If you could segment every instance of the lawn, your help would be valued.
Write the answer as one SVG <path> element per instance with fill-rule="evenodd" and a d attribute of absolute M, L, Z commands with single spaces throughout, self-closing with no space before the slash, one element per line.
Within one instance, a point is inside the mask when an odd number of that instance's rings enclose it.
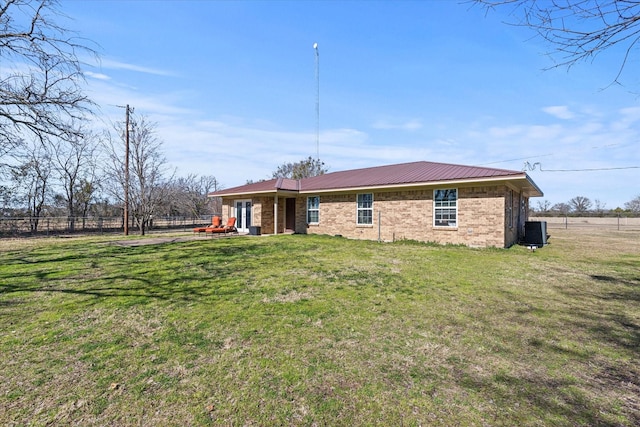
<path fill-rule="evenodd" d="M 475 249 L 404 242 L 384 243 L 305 235 L 187 239 L 146 245 L 124 244 L 119 236 L 0 240 L 0 425 L 119 425 L 205 426 L 210 425 L 410 425 L 640 426 L 640 232 L 553 230 L 552 244 L 533 252 L 523 247 L 504 249 Z"/>

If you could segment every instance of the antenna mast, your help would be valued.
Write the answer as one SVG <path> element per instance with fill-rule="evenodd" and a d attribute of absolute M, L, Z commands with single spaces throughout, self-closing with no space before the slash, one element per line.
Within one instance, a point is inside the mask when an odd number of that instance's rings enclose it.
<path fill-rule="evenodd" d="M 319 58 L 318 43 L 314 43 L 313 47 L 315 51 L 315 68 L 316 90 L 315 106 L 316 112 L 316 153 L 317 157 L 316 158 L 319 163 L 319 124 L 320 118 L 319 95 Z"/>

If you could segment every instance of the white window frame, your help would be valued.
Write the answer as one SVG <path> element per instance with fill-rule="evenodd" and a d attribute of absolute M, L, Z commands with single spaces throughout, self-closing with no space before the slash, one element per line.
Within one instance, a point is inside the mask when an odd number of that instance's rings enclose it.
<path fill-rule="evenodd" d="M 433 194 L 433 226 L 437 228 L 458 228 L 458 198 L 459 193 L 457 188 L 440 188 L 438 189 L 434 189 Z M 447 224 L 442 224 L 437 222 L 438 214 L 446 210 L 450 210 L 454 208 L 455 221 L 447 221 Z M 455 200 L 436 200 L 440 196 L 440 192 L 445 192 L 444 195 L 451 191 L 455 191 Z"/>
<path fill-rule="evenodd" d="M 307 223 L 310 224 L 319 224 L 320 220 L 320 196 L 308 196 L 307 199 Z M 310 218 L 310 213 L 312 212 L 316 212 L 317 214 L 317 221 L 311 221 Z M 312 199 L 317 199 L 317 206 L 312 208 L 310 203 Z"/>
<path fill-rule="evenodd" d="M 356 195 L 356 224 L 359 226 L 373 226 L 373 218 L 374 210 L 373 212 L 374 198 L 374 193 L 360 193 Z M 371 201 L 370 199 L 371 205 L 370 207 L 360 207 L 360 196 L 366 196 L 370 194 Z M 365 223 L 360 221 L 360 212 L 364 212 L 366 211 L 370 211 L 371 222 Z"/>

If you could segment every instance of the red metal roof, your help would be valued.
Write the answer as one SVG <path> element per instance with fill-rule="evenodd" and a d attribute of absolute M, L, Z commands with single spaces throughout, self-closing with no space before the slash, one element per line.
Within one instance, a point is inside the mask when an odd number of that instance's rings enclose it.
<path fill-rule="evenodd" d="M 417 162 L 374 167 L 330 173 L 301 180 L 301 191 L 314 191 L 336 189 L 344 189 L 358 187 L 391 186 L 398 185 L 472 179 L 517 176 L 524 176 L 524 172 L 508 170 L 421 161 Z"/>
<path fill-rule="evenodd" d="M 423 184 L 453 181 L 477 180 L 501 178 L 526 180 L 535 192 L 542 193 L 525 172 L 511 170 L 461 165 L 422 161 L 358 169 L 328 173 L 323 175 L 297 180 L 279 178 L 218 191 L 209 195 L 214 196 L 235 195 L 257 193 L 274 193 L 278 191 L 308 192 L 337 190 L 355 188 L 398 186 L 425 183 Z"/>
<path fill-rule="evenodd" d="M 275 179 L 267 180 L 227 189 L 220 190 L 209 194 L 211 196 L 220 196 L 232 194 L 234 195 L 241 194 L 270 193 L 278 191 L 299 191 L 299 182 L 300 181 L 286 178 L 277 178 Z"/>

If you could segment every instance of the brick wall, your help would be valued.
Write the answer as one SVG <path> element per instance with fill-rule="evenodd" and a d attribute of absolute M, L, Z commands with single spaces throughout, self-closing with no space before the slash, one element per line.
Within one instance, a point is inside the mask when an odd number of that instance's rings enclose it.
<path fill-rule="evenodd" d="M 356 193 L 320 194 L 320 224 L 306 224 L 307 195 L 301 195 L 296 198 L 296 233 L 339 235 L 350 238 L 389 241 L 404 239 L 442 243 L 463 244 L 476 247 L 506 247 L 516 242 L 518 238 L 519 215 L 522 215 L 520 193 L 504 185 L 491 185 L 475 187 L 458 187 L 458 227 L 433 227 L 433 187 L 413 190 L 385 191 L 374 191 L 373 214 L 373 225 L 356 225 Z M 253 197 L 253 224 L 261 226 L 263 234 L 273 234 L 273 216 L 274 197 Z M 278 232 L 283 232 L 286 218 L 286 197 L 279 197 Z M 225 207 L 229 212 L 233 211 L 233 200 L 224 200 Z M 509 214 L 514 218 L 509 223 Z"/>
<path fill-rule="evenodd" d="M 296 232 L 301 233 L 307 233 L 307 196 L 299 196 L 296 200 L 296 223 L 295 228 Z"/>
<path fill-rule="evenodd" d="M 480 187 L 458 187 L 458 226 L 450 228 L 446 227 L 433 227 L 433 188 L 413 190 L 374 192 L 373 213 L 373 224 L 364 226 L 356 224 L 356 193 L 331 194 L 320 194 L 320 223 L 306 226 L 306 218 L 302 219 L 300 226 L 305 227 L 307 233 L 336 235 L 352 238 L 389 241 L 404 239 L 442 243 L 463 244 L 471 246 L 485 247 L 489 246 L 504 247 L 510 244 L 505 233 L 505 186 L 484 186 Z M 303 204 L 299 210 L 306 214 L 306 197 L 304 197 Z M 298 227 L 297 232 L 305 232 L 303 228 Z"/>
<path fill-rule="evenodd" d="M 229 218 L 233 216 L 233 200 L 229 199 L 223 199 L 222 206 L 222 223 L 225 224 Z"/>
<path fill-rule="evenodd" d="M 274 234 L 274 203 L 275 201 L 273 196 L 266 196 L 264 197 L 255 197 L 252 199 L 253 207 L 253 224 L 257 226 L 261 226 L 261 234 Z M 285 228 L 286 220 L 286 197 L 278 197 L 278 233 L 283 233 Z M 298 210 L 298 206 L 296 206 L 296 217 Z"/>
<path fill-rule="evenodd" d="M 261 227 L 261 234 L 274 234 L 274 196 L 261 196 L 251 198 L 252 202 L 252 225 Z M 278 202 L 278 233 L 283 233 L 285 228 L 286 214 L 286 197 L 279 197 Z M 306 197 L 303 202 L 299 196 L 296 201 L 296 230 L 303 229 L 307 224 L 303 222 L 299 222 L 299 215 L 302 215 L 302 221 L 304 221 L 306 214 Z M 234 215 L 235 198 L 223 198 L 223 213 L 224 221 L 229 217 Z"/>
<path fill-rule="evenodd" d="M 273 210 L 274 202 L 274 197 L 259 197 L 252 199 L 254 212 L 257 211 L 260 213 L 254 213 L 254 217 L 255 225 L 260 225 L 262 234 L 273 234 L 274 230 L 274 208 Z"/>

